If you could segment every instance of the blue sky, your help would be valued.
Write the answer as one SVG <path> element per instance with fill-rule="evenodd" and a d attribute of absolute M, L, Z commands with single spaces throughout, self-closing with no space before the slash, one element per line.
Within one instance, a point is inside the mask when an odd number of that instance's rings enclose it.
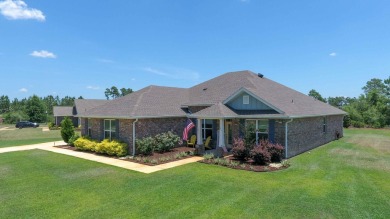
<path fill-rule="evenodd" d="M 68 0 L 45 1 L 41 0 L 26 0 L 22 1 L 0 0 L 0 95 L 6 94 L 11 98 L 22 98 L 35 94 L 39 95 L 80 96 L 87 98 L 104 98 L 104 89 L 113 86 L 140 89 L 151 84 L 164 86 L 189 87 L 227 72 L 241 70 L 249 70 L 263 73 L 266 77 L 307 94 L 310 89 L 315 89 L 325 96 L 358 96 L 366 82 L 372 78 L 388 78 L 390 74 L 390 0 L 325 0 L 321 1 L 305 0 L 296 1 L 284 0 L 277 1 L 265 0 L 196 0 L 191 1 L 171 0 L 123 0 L 101 1 L 84 0 L 80 1 Z"/>

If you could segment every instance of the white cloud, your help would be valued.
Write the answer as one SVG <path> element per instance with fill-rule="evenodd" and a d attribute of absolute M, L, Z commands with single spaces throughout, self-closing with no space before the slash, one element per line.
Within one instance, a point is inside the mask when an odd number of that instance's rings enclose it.
<path fill-rule="evenodd" d="M 337 54 L 336 52 L 335 52 L 333 52 L 328 55 L 333 57 L 338 55 Z"/>
<path fill-rule="evenodd" d="M 42 11 L 32 8 L 28 8 L 26 3 L 24 1 L 20 0 L 7 0 L 0 2 L 0 13 L 8 19 L 14 20 L 21 19 L 35 19 L 39 21 L 45 21 L 45 16 Z"/>
<path fill-rule="evenodd" d="M 58 57 L 54 54 L 45 50 L 40 50 L 42 51 L 33 51 L 30 55 L 35 57 L 46 58 L 54 58 Z"/>
<path fill-rule="evenodd" d="M 101 88 L 97 86 L 90 86 L 92 85 L 85 87 L 88 89 L 94 90 L 98 90 Z"/>
<path fill-rule="evenodd" d="M 28 92 L 28 89 L 26 88 L 23 88 L 19 89 L 19 92 L 23 92 L 24 93 Z"/>
<path fill-rule="evenodd" d="M 147 72 L 162 76 L 174 79 L 189 79 L 195 81 L 197 81 L 199 78 L 199 73 L 192 70 L 176 68 L 168 68 L 168 70 L 164 70 L 164 71 L 149 67 L 144 67 L 146 68 L 142 68 L 142 70 Z"/>

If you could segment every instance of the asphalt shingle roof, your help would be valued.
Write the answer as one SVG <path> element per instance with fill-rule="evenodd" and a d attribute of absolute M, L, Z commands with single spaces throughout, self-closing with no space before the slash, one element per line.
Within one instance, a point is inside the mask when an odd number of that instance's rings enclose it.
<path fill-rule="evenodd" d="M 93 99 L 75 99 L 74 103 L 75 109 L 75 114 L 78 116 L 80 116 L 87 111 L 96 107 L 98 107 L 104 105 L 104 104 L 109 102 L 109 100 Z"/>
<path fill-rule="evenodd" d="M 53 109 L 53 115 L 56 116 L 73 116 L 73 107 L 69 106 L 54 106 Z"/>
<path fill-rule="evenodd" d="M 188 99 L 188 90 L 183 88 L 177 88 L 156 86 L 152 85 L 120 98 L 112 100 L 105 104 L 87 111 L 86 115 L 90 117 L 119 118 L 141 118 L 154 117 L 152 118 L 161 117 L 173 117 L 186 116 L 185 112 L 181 107 L 182 103 Z"/>
<path fill-rule="evenodd" d="M 267 113 L 266 117 L 278 117 L 282 118 L 333 115 L 340 115 L 345 114 L 345 112 L 285 86 L 264 77 L 262 78 L 250 71 L 240 71 L 227 73 L 197 85 L 190 88 L 178 88 L 155 86 L 149 86 L 140 90 L 125 96 L 108 102 L 104 104 L 86 111 L 83 115 L 89 117 L 112 118 L 137 118 L 182 117 L 187 116 L 186 111 L 182 109 L 185 106 L 192 106 L 211 105 L 211 106 L 188 116 L 195 117 L 208 117 L 223 118 L 236 117 L 242 115 L 239 111 L 232 110 L 222 103 L 240 90 L 248 91 L 263 102 L 272 106 L 275 110 L 281 112 L 273 114 Z M 262 117 L 266 115 L 253 113 L 249 116 L 255 116 Z"/>

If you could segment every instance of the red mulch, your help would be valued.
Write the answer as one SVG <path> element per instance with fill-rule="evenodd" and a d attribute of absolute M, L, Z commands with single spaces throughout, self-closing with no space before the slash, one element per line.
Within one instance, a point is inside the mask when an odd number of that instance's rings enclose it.
<path fill-rule="evenodd" d="M 261 172 L 269 172 L 281 170 L 288 168 L 289 167 L 284 166 L 278 167 L 280 168 L 275 167 L 271 167 L 267 165 L 260 165 L 256 164 L 251 160 L 245 161 L 245 162 L 234 159 L 234 157 L 232 156 L 226 156 L 228 157 L 220 158 L 221 159 L 226 159 L 230 161 L 234 161 L 239 163 L 239 165 L 237 166 L 229 166 L 231 165 L 225 166 L 225 167 L 233 169 L 244 170 L 248 171 Z M 221 166 L 223 165 L 213 163 L 215 158 L 213 159 L 209 159 L 207 160 L 205 159 L 197 162 L 208 164 L 217 165 Z"/>
<path fill-rule="evenodd" d="M 54 146 L 56 147 L 70 150 L 77 151 L 83 153 L 89 153 L 97 155 L 116 159 L 120 159 L 126 161 L 138 163 L 151 166 L 167 163 L 192 157 L 189 153 L 194 152 L 194 148 L 188 147 L 178 147 L 173 149 L 172 151 L 163 153 L 153 153 L 153 154 L 149 156 L 137 155 L 134 159 L 129 156 L 121 158 L 104 154 L 101 154 L 89 151 L 82 151 L 72 146 L 65 145 L 61 145 L 59 146 Z M 186 157 L 175 158 L 175 155 L 182 152 L 188 153 Z M 168 160 L 162 160 L 160 159 L 167 158 L 170 157 L 170 159 Z M 153 160 L 158 162 L 156 163 L 152 163 Z M 146 159 L 149 162 L 145 162 Z"/>

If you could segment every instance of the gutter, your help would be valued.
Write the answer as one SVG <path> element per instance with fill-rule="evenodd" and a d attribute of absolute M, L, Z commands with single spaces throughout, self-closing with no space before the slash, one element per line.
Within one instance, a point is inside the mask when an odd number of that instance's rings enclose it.
<path fill-rule="evenodd" d="M 292 122 L 293 120 L 293 118 L 290 119 L 290 120 L 285 123 L 285 157 L 287 160 L 288 152 L 288 124 Z"/>
<path fill-rule="evenodd" d="M 138 123 L 138 118 L 136 118 L 136 120 L 132 123 L 133 127 L 132 132 L 133 130 L 133 139 L 132 137 L 133 145 L 132 155 L 134 158 L 135 154 L 135 148 L 136 138 L 136 134 L 135 125 L 137 121 Z"/>

